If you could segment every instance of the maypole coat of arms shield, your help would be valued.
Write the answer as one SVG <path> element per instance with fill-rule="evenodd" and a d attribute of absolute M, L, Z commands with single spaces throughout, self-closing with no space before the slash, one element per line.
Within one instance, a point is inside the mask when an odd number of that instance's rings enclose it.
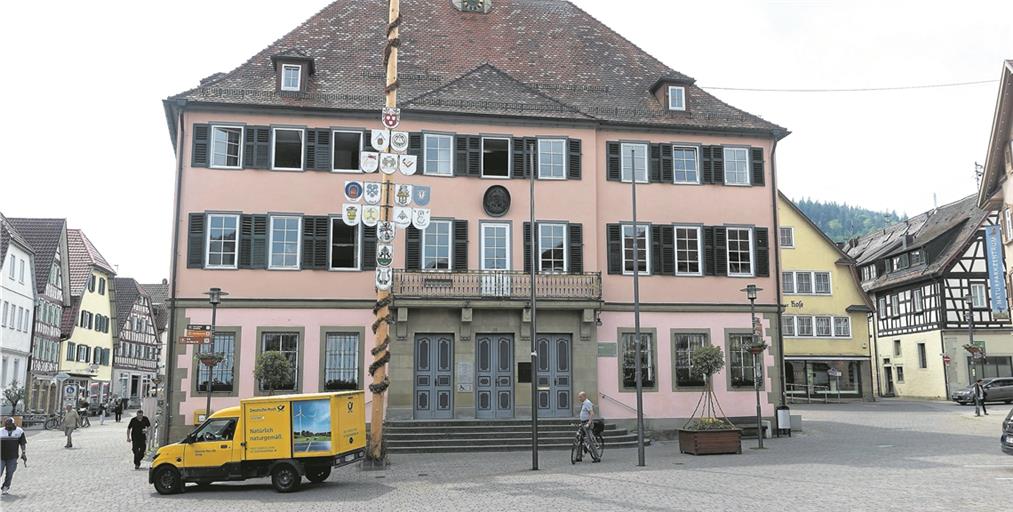
<path fill-rule="evenodd" d="M 366 204 L 373 205 L 379 204 L 382 196 L 381 190 L 382 184 L 375 182 L 366 182 L 364 185 L 364 190 L 363 197 Z"/>
<path fill-rule="evenodd" d="M 418 206 L 427 206 L 430 202 L 431 194 L 431 190 L 430 186 L 414 185 L 412 189 L 412 201 Z"/>
<path fill-rule="evenodd" d="M 390 267 L 393 260 L 393 246 L 388 243 L 381 243 L 377 245 L 376 258 L 377 267 Z"/>
<path fill-rule="evenodd" d="M 390 150 L 396 153 L 404 153 L 409 148 L 409 136 L 408 132 L 398 131 L 392 131 L 390 135 Z"/>
<path fill-rule="evenodd" d="M 373 173 L 377 171 L 379 166 L 379 153 L 370 151 L 362 151 L 360 154 L 360 169 L 366 173 Z"/>
<path fill-rule="evenodd" d="M 363 205 L 361 209 L 361 221 L 363 225 L 370 227 L 376 226 L 380 220 L 381 210 L 379 205 Z"/>
<path fill-rule="evenodd" d="M 394 198 L 395 205 L 405 207 L 411 205 L 412 193 L 412 186 L 405 184 L 397 184 Z"/>
<path fill-rule="evenodd" d="M 416 229 L 425 230 L 430 225 L 431 217 L 431 209 L 415 208 L 412 211 L 412 224 Z"/>
<path fill-rule="evenodd" d="M 345 203 L 342 208 L 342 219 L 345 224 L 349 226 L 355 226 L 359 224 L 360 220 L 360 212 L 361 204 Z"/>
<path fill-rule="evenodd" d="M 393 221 L 396 226 L 403 228 L 405 228 L 411 224 L 412 220 L 412 209 L 407 207 L 394 207 L 393 212 Z"/>
<path fill-rule="evenodd" d="M 414 155 L 399 155 L 399 168 L 400 172 L 404 175 L 415 175 L 417 168 L 417 157 Z"/>
<path fill-rule="evenodd" d="M 377 288 L 381 290 L 386 290 L 390 289 L 392 282 L 392 276 L 393 272 L 390 267 L 377 267 L 375 275 L 375 283 Z"/>
<path fill-rule="evenodd" d="M 389 129 L 394 129 L 399 125 L 400 117 L 400 109 L 391 107 L 382 107 L 382 124 Z"/>
<path fill-rule="evenodd" d="M 376 151 L 383 152 L 389 148 L 389 131 L 385 129 L 373 129 L 371 132 L 371 145 Z"/>
<path fill-rule="evenodd" d="M 378 241 L 388 243 L 393 242 L 395 235 L 395 227 L 393 223 L 388 221 L 380 221 L 377 225 L 377 237 Z"/>
<path fill-rule="evenodd" d="M 380 171 L 389 175 L 397 171 L 399 163 L 398 155 L 390 153 L 382 153 L 380 156 Z"/>

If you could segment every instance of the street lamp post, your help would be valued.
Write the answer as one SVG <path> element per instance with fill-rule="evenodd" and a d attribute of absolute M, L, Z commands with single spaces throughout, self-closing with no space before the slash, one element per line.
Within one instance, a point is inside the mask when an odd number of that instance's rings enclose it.
<path fill-rule="evenodd" d="M 216 316 L 217 308 L 220 303 L 223 296 L 229 295 L 217 287 L 212 287 L 204 294 L 209 296 L 209 302 L 212 308 L 211 331 L 209 340 L 210 350 L 205 354 L 200 356 L 200 361 L 208 367 L 208 373 L 206 381 L 207 401 L 205 412 L 205 419 L 209 418 L 211 414 L 212 379 L 213 367 L 221 361 L 221 355 L 213 352 L 216 333 Z"/>
<path fill-rule="evenodd" d="M 529 162 L 529 212 L 530 238 L 529 243 L 531 248 L 530 255 L 530 299 L 531 303 L 530 316 L 530 352 L 531 408 L 532 461 L 532 470 L 539 470 L 538 455 L 538 433 L 537 429 L 538 415 L 538 405 L 537 400 L 538 396 L 537 381 L 538 355 L 536 347 L 536 336 L 537 330 L 536 323 L 537 315 L 536 282 L 537 265 L 536 254 L 537 226 L 535 220 L 535 157 L 532 153 Z"/>
<path fill-rule="evenodd" d="M 966 306 L 965 316 L 968 326 L 968 344 L 965 348 L 971 355 L 972 361 L 970 365 L 970 378 L 969 385 L 974 386 L 976 382 L 976 366 L 978 359 L 978 353 L 979 349 L 974 345 L 974 329 L 973 306 L 973 298 L 970 293 L 962 298 Z M 974 399 L 976 417 L 980 414 L 978 399 Z"/>
<path fill-rule="evenodd" d="M 750 303 L 751 323 L 751 343 L 749 350 L 752 355 L 753 361 L 753 372 L 754 388 L 756 396 L 756 424 L 758 440 L 758 449 L 763 449 L 763 436 L 760 395 L 761 373 L 761 355 L 764 349 L 766 348 L 758 332 L 759 328 L 755 310 L 755 301 L 757 298 L 758 292 L 763 290 L 754 284 L 750 284 L 745 288 L 739 291 L 745 292 Z"/>
<path fill-rule="evenodd" d="M 638 466 L 645 466 L 644 431 L 642 374 L 643 370 L 642 357 L 642 344 L 640 324 L 639 277 L 639 250 L 637 216 L 637 174 L 635 154 L 631 146 L 630 155 L 632 201 L 633 269 L 634 333 L 637 427 Z M 645 179 L 647 171 L 645 164 Z"/>

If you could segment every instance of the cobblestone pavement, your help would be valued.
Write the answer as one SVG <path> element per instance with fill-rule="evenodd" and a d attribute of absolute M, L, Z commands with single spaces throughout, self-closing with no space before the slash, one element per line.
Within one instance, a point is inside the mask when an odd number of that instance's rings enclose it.
<path fill-rule="evenodd" d="M 1010 510 L 1013 506 L 1013 457 L 1002 454 L 998 442 L 1000 422 L 1008 408 L 996 407 L 992 416 L 975 418 L 972 409 L 939 402 L 888 401 L 865 404 L 793 406 L 793 413 L 803 413 L 805 430 L 793 437 L 768 440 L 766 451 L 749 449 L 756 441 L 746 439 L 742 455 L 696 457 L 679 454 L 675 442 L 659 442 L 647 448 L 647 467 L 637 468 L 635 449 L 606 450 L 604 463 L 570 465 L 565 451 L 545 451 L 540 454 L 541 471 L 530 471 L 530 452 L 494 454 L 397 455 L 386 472 L 365 472 L 353 466 L 336 470 L 325 484 L 305 485 L 299 493 L 275 494 L 266 479 L 214 485 L 204 491 L 190 487 L 185 494 L 160 497 L 147 482 L 147 471 L 133 471 L 124 423 L 78 430 L 74 450 L 63 449 L 63 436 L 51 430 L 29 434 L 29 467 L 16 471 L 12 495 L 2 497 L 3 511 L 133 510 L 146 512 L 299 510 L 303 512 L 330 510 L 551 510 L 560 512 L 574 510 L 716 511 L 721 510 L 919 510 Z"/>

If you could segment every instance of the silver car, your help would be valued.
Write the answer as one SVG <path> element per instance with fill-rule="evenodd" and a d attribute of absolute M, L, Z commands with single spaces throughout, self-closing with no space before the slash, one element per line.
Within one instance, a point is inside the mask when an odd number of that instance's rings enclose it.
<path fill-rule="evenodd" d="M 1013 378 L 1009 377 L 994 378 L 982 379 L 982 385 L 986 394 L 985 401 L 988 403 L 998 402 L 1013 403 Z M 952 400 L 962 405 L 973 404 L 973 385 L 964 389 L 955 391 L 950 395 Z"/>

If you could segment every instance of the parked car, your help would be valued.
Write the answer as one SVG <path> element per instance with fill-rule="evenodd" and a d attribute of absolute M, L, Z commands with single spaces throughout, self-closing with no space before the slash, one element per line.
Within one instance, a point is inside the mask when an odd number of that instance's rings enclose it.
<path fill-rule="evenodd" d="M 1001 448 L 1004 453 L 1011 455 L 1013 455 L 1013 408 L 1007 415 L 1003 422 L 1003 433 L 1000 439 Z"/>
<path fill-rule="evenodd" d="M 986 394 L 986 402 L 990 403 L 995 402 L 1013 403 L 1013 378 L 1003 377 L 995 378 L 982 379 L 982 384 Z M 966 388 L 952 392 L 950 399 L 959 404 L 964 405 L 973 404 L 973 385 Z"/>

